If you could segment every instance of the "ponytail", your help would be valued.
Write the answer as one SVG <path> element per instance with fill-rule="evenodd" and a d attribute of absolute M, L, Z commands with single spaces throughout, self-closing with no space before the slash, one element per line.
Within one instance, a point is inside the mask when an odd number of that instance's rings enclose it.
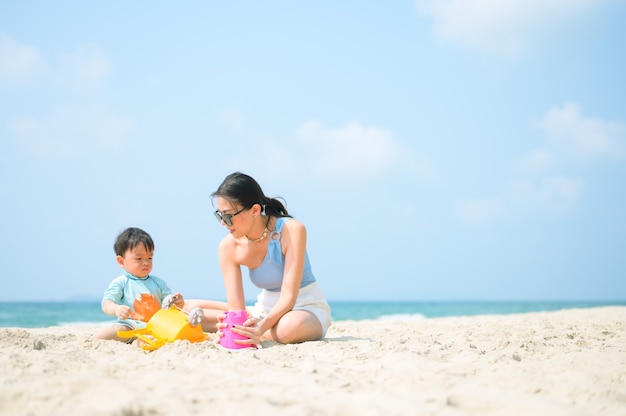
<path fill-rule="evenodd" d="M 268 198 L 263 192 L 259 184 L 251 176 L 238 172 L 234 172 L 226 177 L 216 191 L 211 194 L 211 198 L 218 197 L 222 197 L 234 203 L 236 202 L 240 204 L 245 208 L 250 208 L 256 204 L 261 205 L 265 214 L 276 217 L 291 217 L 288 212 L 283 203 L 284 199 L 280 197 L 276 198 Z"/>
<path fill-rule="evenodd" d="M 263 206 L 265 215 L 268 215 L 276 217 L 292 217 L 288 212 L 283 203 L 284 199 L 280 197 L 276 198 L 271 198 L 264 196 L 263 199 Z"/>

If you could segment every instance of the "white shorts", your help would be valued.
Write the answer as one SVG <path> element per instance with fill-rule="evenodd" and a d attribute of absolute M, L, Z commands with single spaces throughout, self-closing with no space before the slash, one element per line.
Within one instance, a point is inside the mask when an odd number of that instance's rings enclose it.
<path fill-rule="evenodd" d="M 303 310 L 312 313 L 319 321 L 322 327 L 322 336 L 324 336 L 331 324 L 331 318 L 330 307 L 322 291 L 316 281 L 299 290 L 298 297 L 292 310 Z M 280 292 L 273 292 L 264 289 L 257 297 L 257 301 L 254 306 L 247 308 L 249 313 L 258 320 L 264 318 L 278 301 L 280 297 Z"/>

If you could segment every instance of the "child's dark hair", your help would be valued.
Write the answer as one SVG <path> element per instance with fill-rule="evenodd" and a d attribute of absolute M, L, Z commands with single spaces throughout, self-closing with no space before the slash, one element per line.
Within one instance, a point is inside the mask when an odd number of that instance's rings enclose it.
<path fill-rule="evenodd" d="M 251 176 L 238 172 L 234 172 L 226 177 L 216 191 L 211 194 L 211 198 L 221 197 L 233 203 L 239 203 L 243 208 L 248 209 L 257 203 L 261 206 L 265 214 L 276 217 L 291 217 L 284 205 L 278 198 L 270 198 L 265 196 L 259 184 Z"/>
<path fill-rule="evenodd" d="M 114 244 L 114 250 L 116 255 L 123 256 L 128 249 L 133 249 L 142 243 L 148 252 L 154 252 L 154 243 L 150 235 L 146 232 L 139 228 L 129 227 L 118 235 Z"/>

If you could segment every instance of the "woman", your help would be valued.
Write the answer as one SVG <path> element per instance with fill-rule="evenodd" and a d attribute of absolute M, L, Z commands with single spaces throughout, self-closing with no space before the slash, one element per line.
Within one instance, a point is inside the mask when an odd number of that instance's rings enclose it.
<path fill-rule="evenodd" d="M 227 177 L 212 195 L 216 206 L 215 216 L 230 232 L 220 243 L 218 253 L 226 291 L 228 310 L 246 310 L 241 266 L 248 268 L 251 282 L 262 289 L 255 305 L 247 310 L 253 316 L 241 326 L 236 326 L 232 331 L 249 338 L 251 343 L 257 344 L 262 340 L 270 339 L 280 343 L 295 343 L 322 339 L 331 323 L 330 308 L 312 272 L 306 249 L 306 230 L 303 224 L 289 215 L 284 205 L 277 199 L 265 196 L 260 186 L 252 177 L 237 171 Z M 200 306 L 209 310 L 204 312 L 206 316 L 215 316 L 214 311 L 221 308 L 221 302 L 209 302 L 187 306 Z M 218 323 L 216 328 L 223 329 L 224 324 Z"/>

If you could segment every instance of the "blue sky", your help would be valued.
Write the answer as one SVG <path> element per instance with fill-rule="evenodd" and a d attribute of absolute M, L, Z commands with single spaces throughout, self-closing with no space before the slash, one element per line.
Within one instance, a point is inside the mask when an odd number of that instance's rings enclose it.
<path fill-rule="evenodd" d="M 210 194 L 227 174 L 238 169 L 257 178 L 267 195 L 285 197 L 289 211 L 307 226 L 313 270 L 329 300 L 626 300 L 626 65 L 624 48 L 626 12 L 625 2 L 606 0 L 431 0 L 381 2 L 125 2 L 3 2 L 0 6 L 0 255 L 3 270 L 1 300 L 57 300 L 98 297 L 119 271 L 112 248 L 114 236 L 129 225 L 144 228 L 156 241 L 154 272 L 187 297 L 224 298 L 217 256 L 217 244 L 226 232 L 212 216 Z M 247 284 L 248 299 L 257 291 Z"/>

